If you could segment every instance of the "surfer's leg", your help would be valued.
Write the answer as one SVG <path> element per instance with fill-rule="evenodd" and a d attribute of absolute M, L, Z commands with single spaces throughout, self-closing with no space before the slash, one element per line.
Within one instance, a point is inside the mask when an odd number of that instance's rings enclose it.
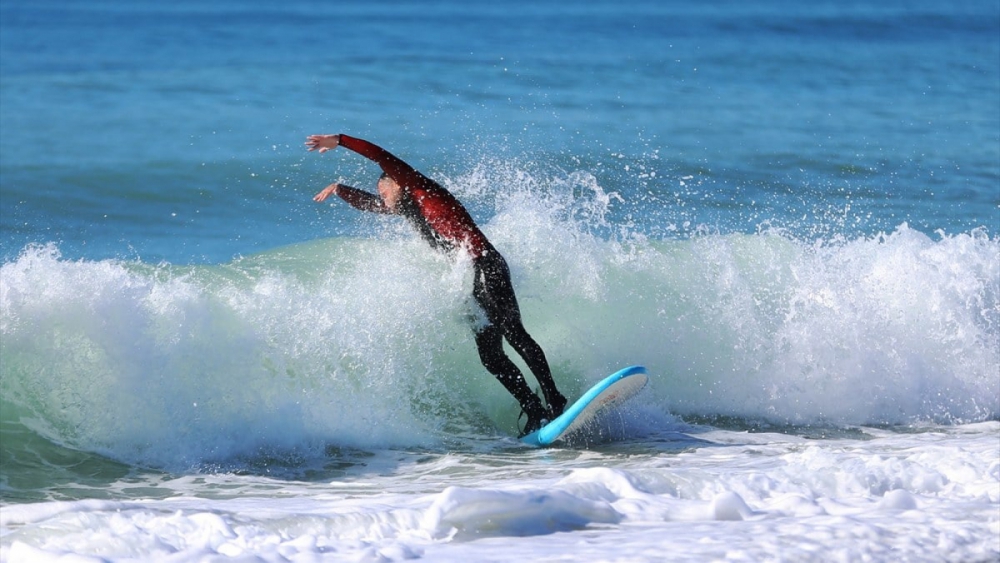
<path fill-rule="evenodd" d="M 549 408 L 550 416 L 554 418 L 562 413 L 567 400 L 557 389 L 543 350 L 524 328 L 507 264 L 498 253 L 481 258 L 476 261 L 474 296 L 494 326 L 498 326 L 510 344 L 525 361 L 540 385 Z M 502 342 L 496 345 L 502 355 Z M 511 361 L 504 356 L 507 362 Z"/>
<path fill-rule="evenodd" d="M 548 416 L 538 396 L 531 391 L 520 371 L 517 367 L 503 351 L 501 330 L 495 325 L 490 324 L 476 331 L 475 338 L 481 361 L 486 369 L 497 378 L 519 403 L 529 417 L 529 426 L 531 421 L 538 421 Z"/>
<path fill-rule="evenodd" d="M 563 413 L 567 400 L 557 389 L 543 350 L 524 328 L 518 317 L 515 322 L 508 321 L 503 328 L 504 336 L 511 345 L 526 362 L 540 385 L 550 410 L 551 417 L 556 417 Z"/>

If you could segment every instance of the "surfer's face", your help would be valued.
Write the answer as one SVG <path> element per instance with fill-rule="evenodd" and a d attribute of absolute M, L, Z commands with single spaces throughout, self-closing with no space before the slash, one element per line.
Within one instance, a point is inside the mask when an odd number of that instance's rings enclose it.
<path fill-rule="evenodd" d="M 384 202 L 387 207 L 392 210 L 396 209 L 402 195 L 402 189 L 394 180 L 388 177 L 384 177 L 379 180 L 377 185 L 378 191 Z"/>

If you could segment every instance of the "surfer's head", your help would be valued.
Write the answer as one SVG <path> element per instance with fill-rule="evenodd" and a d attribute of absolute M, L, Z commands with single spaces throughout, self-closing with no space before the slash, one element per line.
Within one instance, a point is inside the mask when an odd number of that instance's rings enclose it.
<path fill-rule="evenodd" d="M 377 186 L 378 191 L 388 209 L 396 209 L 402 197 L 402 189 L 397 182 L 386 173 L 383 172 L 378 181 Z"/>

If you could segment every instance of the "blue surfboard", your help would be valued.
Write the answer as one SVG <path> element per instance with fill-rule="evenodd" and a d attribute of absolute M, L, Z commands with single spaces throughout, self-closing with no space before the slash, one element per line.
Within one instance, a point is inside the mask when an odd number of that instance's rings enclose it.
<path fill-rule="evenodd" d="M 544 446 L 571 435 L 584 427 L 604 411 L 620 404 L 634 396 L 643 389 L 648 381 L 645 366 L 632 366 L 623 369 L 607 377 L 595 385 L 571 406 L 565 409 L 562 415 L 536 431 L 526 435 L 519 440 L 523 443 L 536 446 Z"/>

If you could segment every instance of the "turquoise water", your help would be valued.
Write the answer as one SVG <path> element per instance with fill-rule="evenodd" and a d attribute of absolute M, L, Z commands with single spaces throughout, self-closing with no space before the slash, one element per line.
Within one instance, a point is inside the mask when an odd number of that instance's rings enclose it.
<path fill-rule="evenodd" d="M 266 561 L 309 559 L 555 560 L 587 542 L 591 561 L 670 552 L 685 560 L 774 558 L 776 544 L 788 558 L 889 559 L 881 544 L 912 560 L 996 558 L 1000 331 L 1000 5 L 994 2 L 821 2 L 598 2 L 566 6 L 556 2 L 170 2 L 3 2 L 0 21 L 0 559 L 20 562 L 72 553 L 119 561 L 255 556 Z M 305 135 L 343 131 L 378 143 L 440 181 L 462 200 L 510 263 L 528 329 L 545 348 L 562 392 L 572 397 L 623 365 L 646 364 L 651 384 L 613 426 L 620 443 L 527 452 L 514 441 L 517 407 L 479 364 L 466 319 L 470 264 L 434 254 L 401 222 L 311 201 L 332 180 L 372 188 L 379 169 L 350 152 L 306 153 Z"/>

